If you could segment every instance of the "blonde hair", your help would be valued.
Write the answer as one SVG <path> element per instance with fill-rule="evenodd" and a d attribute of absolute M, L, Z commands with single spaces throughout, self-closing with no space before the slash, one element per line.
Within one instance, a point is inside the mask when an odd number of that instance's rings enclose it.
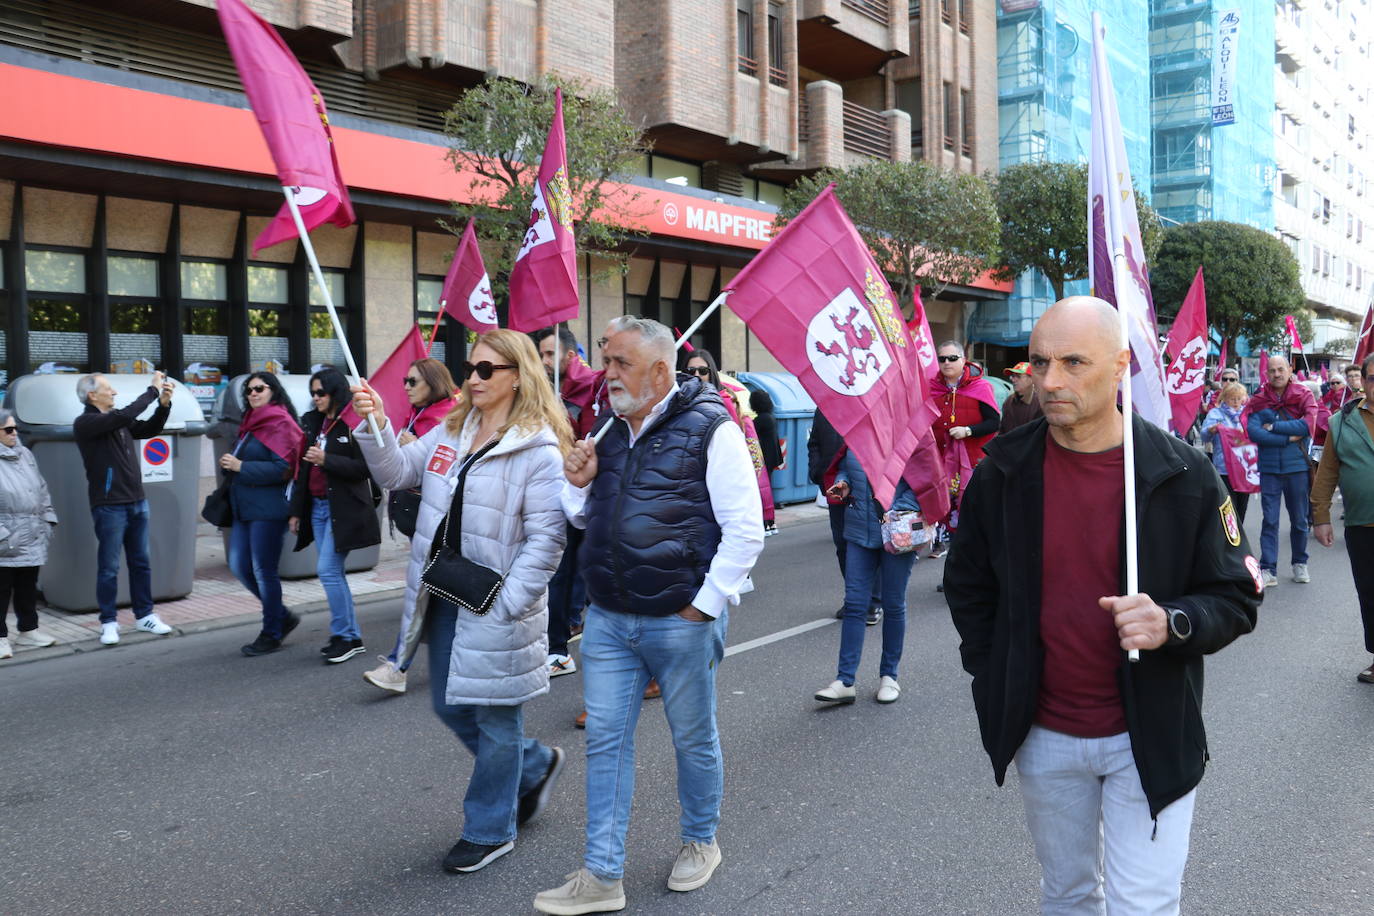
<path fill-rule="evenodd" d="M 572 448 L 572 430 L 565 410 L 548 382 L 542 363 L 533 343 L 527 335 L 507 329 L 496 329 L 479 336 L 474 345 L 483 344 L 495 351 L 503 361 L 515 365 L 523 383 L 514 391 L 514 399 L 508 419 L 498 432 L 502 435 L 513 427 L 532 434 L 547 425 L 554 432 L 561 452 L 566 455 Z M 458 435 L 473 408 L 468 387 L 469 377 L 461 380 L 462 400 L 445 418 L 446 427 L 450 434 Z"/>
<path fill-rule="evenodd" d="M 1224 403 L 1228 403 L 1232 396 L 1238 397 L 1242 404 L 1248 397 L 1248 393 L 1244 386 L 1237 382 L 1228 382 L 1221 387 L 1219 394 L 1219 402 Z"/>

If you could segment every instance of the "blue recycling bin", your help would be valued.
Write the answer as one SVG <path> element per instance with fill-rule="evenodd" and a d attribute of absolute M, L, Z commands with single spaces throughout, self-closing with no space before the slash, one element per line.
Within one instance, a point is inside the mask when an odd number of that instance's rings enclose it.
<path fill-rule="evenodd" d="M 772 399 L 783 460 L 782 466 L 772 472 L 770 479 L 775 504 L 780 505 L 812 501 L 816 496 L 816 487 L 808 479 L 807 452 L 807 441 L 815 411 L 815 404 L 796 377 L 789 373 L 739 373 L 735 377 L 749 389 L 765 391 Z"/>

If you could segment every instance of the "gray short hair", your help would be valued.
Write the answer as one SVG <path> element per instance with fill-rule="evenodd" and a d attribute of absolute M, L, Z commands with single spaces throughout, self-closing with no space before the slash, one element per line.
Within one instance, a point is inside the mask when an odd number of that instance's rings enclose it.
<path fill-rule="evenodd" d="M 937 346 L 937 352 L 947 347 L 952 347 L 956 349 L 959 356 L 963 357 L 967 355 L 964 346 L 957 341 L 953 340 L 946 340 Z"/>
<path fill-rule="evenodd" d="M 104 376 L 100 373 L 92 373 L 83 376 L 77 380 L 76 391 L 77 397 L 81 404 L 85 405 L 89 404 L 89 395 L 97 389 L 100 379 Z"/>
<path fill-rule="evenodd" d="M 624 315 L 612 319 L 607 326 L 609 333 L 633 332 L 640 336 L 642 347 L 648 355 L 666 362 L 671 369 L 676 360 L 676 352 L 675 339 L 671 330 L 661 323 L 652 319 L 629 315 Z"/>
<path fill-rule="evenodd" d="M 0 408 L 0 426 L 4 426 L 9 420 L 13 419 L 17 420 L 16 416 L 13 410 L 6 408 Z"/>

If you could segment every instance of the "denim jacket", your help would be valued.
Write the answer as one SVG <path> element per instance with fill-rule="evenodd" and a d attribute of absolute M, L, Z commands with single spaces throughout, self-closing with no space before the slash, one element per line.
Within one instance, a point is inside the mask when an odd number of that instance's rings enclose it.
<path fill-rule="evenodd" d="M 844 519 L 844 539 L 859 546 L 872 549 L 882 548 L 883 544 L 881 525 L 883 510 L 877 505 L 870 483 L 859 462 L 852 452 L 847 452 L 839 465 L 835 483 L 846 482 L 850 488 L 850 496 Z M 919 510 L 920 506 L 913 491 L 904 479 L 897 484 L 894 502 L 890 508 L 897 510 Z"/>

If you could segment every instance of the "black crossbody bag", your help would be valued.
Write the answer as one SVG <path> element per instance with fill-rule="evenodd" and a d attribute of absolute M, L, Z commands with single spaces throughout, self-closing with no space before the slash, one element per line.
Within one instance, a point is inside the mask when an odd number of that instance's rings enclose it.
<path fill-rule="evenodd" d="M 450 511 L 440 523 L 441 537 L 437 539 L 430 558 L 421 575 L 421 581 L 430 592 L 479 616 L 484 615 L 490 611 L 504 583 L 503 574 L 461 556 L 462 509 L 465 478 L 470 467 L 498 443 L 493 442 L 478 451 L 465 462 L 459 472 Z M 458 536 L 454 543 L 450 545 L 449 528 L 456 516 Z"/>

